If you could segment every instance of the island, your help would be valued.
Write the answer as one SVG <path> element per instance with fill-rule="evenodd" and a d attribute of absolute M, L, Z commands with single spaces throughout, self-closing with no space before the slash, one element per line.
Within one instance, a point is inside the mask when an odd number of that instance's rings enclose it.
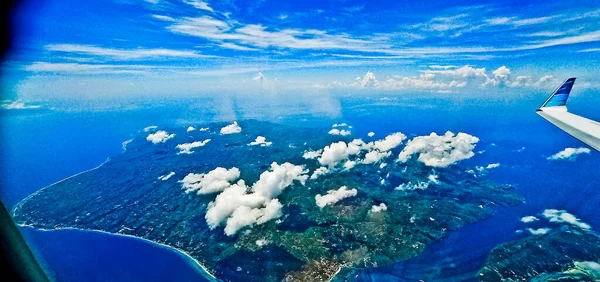
<path fill-rule="evenodd" d="M 246 120 L 232 123 L 216 123 L 180 128 L 147 128 L 126 144 L 126 150 L 96 168 L 76 175 L 42 189 L 23 200 L 11 211 L 17 224 L 43 229 L 73 229 L 94 230 L 138 237 L 181 250 L 199 263 L 213 279 L 223 281 L 329 281 L 343 267 L 376 267 L 412 258 L 423 252 L 428 245 L 465 225 L 491 216 L 498 207 L 521 204 L 523 200 L 510 185 L 493 183 L 483 175 L 476 176 L 457 161 L 471 157 L 477 138 L 460 133 L 409 138 L 399 132 L 380 139 L 368 137 L 363 140 L 351 135 L 351 126 L 335 124 L 333 128 L 310 128 Z M 444 146 L 428 151 L 426 146 Z"/>

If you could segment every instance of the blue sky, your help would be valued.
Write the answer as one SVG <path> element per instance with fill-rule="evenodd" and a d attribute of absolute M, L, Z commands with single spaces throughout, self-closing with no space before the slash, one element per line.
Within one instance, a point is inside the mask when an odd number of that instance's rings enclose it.
<path fill-rule="evenodd" d="M 149 94 L 198 94 L 222 91 L 266 90 L 279 92 L 290 89 L 297 91 L 372 90 L 398 93 L 418 91 L 448 93 L 469 92 L 502 88 L 551 89 L 570 75 L 579 77 L 578 87 L 591 88 L 600 86 L 598 78 L 600 50 L 600 1 L 558 1 L 540 4 L 535 1 L 498 1 L 478 4 L 471 1 L 260 1 L 140 0 L 92 1 L 48 0 L 41 4 L 29 3 L 16 14 L 17 29 L 16 48 L 4 65 L 3 87 L 8 99 L 21 99 L 76 95 L 99 96 Z"/>

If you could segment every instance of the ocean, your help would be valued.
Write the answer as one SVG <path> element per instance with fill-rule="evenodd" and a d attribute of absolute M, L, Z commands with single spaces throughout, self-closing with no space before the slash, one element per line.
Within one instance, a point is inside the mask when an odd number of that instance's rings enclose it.
<path fill-rule="evenodd" d="M 327 128 L 337 122 L 345 122 L 353 126 L 353 136 L 363 137 L 372 130 L 380 138 L 391 132 L 400 131 L 408 135 L 441 134 L 448 130 L 468 133 L 481 138 L 476 150 L 486 151 L 460 164 L 469 167 L 500 163 L 499 167 L 489 171 L 488 177 L 496 182 L 513 184 L 526 201 L 523 205 L 498 209 L 493 217 L 467 226 L 428 248 L 424 254 L 407 261 L 377 268 L 356 271 L 353 279 L 357 281 L 419 280 L 438 281 L 472 280 L 484 261 L 487 254 L 495 245 L 527 235 L 516 233 L 526 227 L 518 220 L 523 216 L 540 214 L 545 208 L 565 209 L 596 229 L 600 228 L 600 218 L 596 214 L 600 201 L 600 177 L 597 166 L 600 156 L 597 152 L 582 155 L 575 161 L 548 161 L 547 157 L 568 147 L 585 146 L 536 116 L 535 109 L 545 97 L 545 93 L 517 94 L 513 97 L 432 95 L 366 95 L 326 94 L 291 98 L 286 96 L 267 96 L 259 98 L 246 95 L 216 96 L 212 98 L 179 98 L 115 101 L 70 101 L 46 105 L 44 110 L 4 111 L 0 113 L 2 144 L 0 151 L 0 199 L 9 209 L 33 192 L 71 175 L 96 167 L 110 157 L 123 151 L 122 143 L 141 133 L 143 128 L 150 125 L 167 126 L 198 126 L 209 122 L 254 119 L 315 128 Z M 196 281 L 203 279 L 197 266 L 179 253 L 138 239 L 78 230 L 40 231 L 25 227 L 21 229 L 42 264 L 56 281 Z M 600 93 L 589 93 L 570 99 L 570 110 L 600 121 L 586 99 Z"/>

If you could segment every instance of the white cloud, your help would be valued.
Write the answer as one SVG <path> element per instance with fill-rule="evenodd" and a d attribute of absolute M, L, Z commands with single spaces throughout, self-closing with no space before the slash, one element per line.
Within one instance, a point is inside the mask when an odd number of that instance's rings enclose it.
<path fill-rule="evenodd" d="M 161 143 L 163 143 L 172 138 L 175 137 L 175 134 L 169 134 L 165 131 L 164 130 L 160 130 L 153 133 L 149 134 L 146 139 L 154 144 Z"/>
<path fill-rule="evenodd" d="M 549 160 L 568 160 L 573 161 L 581 154 L 589 154 L 591 151 L 587 148 L 582 147 L 580 148 L 566 148 L 562 151 L 555 154 L 547 158 Z"/>
<path fill-rule="evenodd" d="M 346 123 L 336 123 L 332 125 L 333 128 L 340 127 L 346 127 L 349 125 Z"/>
<path fill-rule="evenodd" d="M 191 151 L 192 149 L 204 146 L 209 142 L 211 141 L 211 139 L 207 139 L 202 141 L 197 141 L 189 143 L 179 144 L 175 147 L 180 150 L 177 154 L 192 154 L 193 152 Z"/>
<path fill-rule="evenodd" d="M 344 163 L 343 167 L 345 170 L 349 170 L 355 167 L 356 163 L 357 162 L 349 160 Z"/>
<path fill-rule="evenodd" d="M 343 130 L 336 129 L 338 128 L 332 128 L 328 133 L 328 134 L 333 135 L 337 135 L 346 136 L 351 134 L 351 132 L 347 130 L 341 129 Z"/>
<path fill-rule="evenodd" d="M 450 93 L 457 89 L 466 87 L 470 85 L 473 87 L 484 88 L 488 86 L 497 86 L 504 85 L 510 87 L 548 87 L 558 83 L 554 77 L 549 75 L 542 76 L 538 79 L 528 76 L 518 76 L 513 79 L 511 70 L 505 66 L 502 66 L 488 74 L 486 68 L 476 68 L 466 65 L 461 67 L 449 66 L 440 67 L 434 66 L 417 76 L 391 76 L 383 80 L 378 80 L 372 72 L 368 72 L 364 77 L 358 77 L 353 83 L 348 83 L 337 81 L 328 86 L 333 87 L 369 88 L 381 90 L 405 90 L 418 89 L 427 90 L 440 93 Z"/>
<path fill-rule="evenodd" d="M 254 183 L 251 188 L 247 186 L 243 180 L 225 188 L 208 207 L 205 217 L 210 228 L 213 229 L 225 222 L 225 233 L 230 236 L 235 234 L 241 228 L 258 224 L 262 224 L 268 221 L 282 216 L 281 210 L 282 206 L 276 198 L 288 187 L 297 181 L 304 185 L 308 177 L 303 166 L 297 166 L 290 163 L 285 163 L 280 165 L 275 162 L 271 164 L 270 170 L 264 171 L 260 176 L 258 181 Z"/>
<path fill-rule="evenodd" d="M 521 218 L 521 222 L 525 223 L 529 223 L 540 220 L 537 217 L 533 216 L 526 216 Z"/>
<path fill-rule="evenodd" d="M 501 165 L 498 163 L 491 163 L 493 164 L 488 164 L 486 167 L 486 169 L 491 169 L 499 167 Z"/>
<path fill-rule="evenodd" d="M 357 77 L 356 82 L 356 84 L 360 86 L 362 88 L 375 88 L 379 87 L 379 82 L 376 78 L 373 72 L 368 71 L 363 78 Z"/>
<path fill-rule="evenodd" d="M 101 56 L 107 58 L 121 60 L 128 60 L 152 58 L 170 57 L 193 58 L 206 58 L 208 56 L 197 53 L 193 51 L 183 50 L 159 49 L 121 49 L 105 48 L 92 45 L 64 44 L 50 44 L 45 46 L 46 50 L 57 52 L 74 53 L 82 55 L 97 56 Z"/>
<path fill-rule="evenodd" d="M 410 181 L 409 182 L 401 184 L 397 187 L 396 186 L 395 190 L 406 191 L 411 191 L 419 189 L 419 190 L 423 190 L 428 188 L 430 183 L 428 182 L 418 181 L 414 182 Z"/>
<path fill-rule="evenodd" d="M 543 216 L 547 218 L 551 222 L 563 223 L 567 223 L 578 227 L 582 229 L 589 229 L 592 227 L 588 224 L 583 222 L 579 219 L 573 215 L 563 210 L 547 209 L 543 211 Z"/>
<path fill-rule="evenodd" d="M 438 175 L 433 173 L 428 176 L 428 178 L 429 182 L 434 184 L 438 184 L 441 182 L 438 179 Z"/>
<path fill-rule="evenodd" d="M 374 132 L 370 132 L 367 134 L 369 137 L 372 137 L 376 134 Z"/>
<path fill-rule="evenodd" d="M 543 235 L 548 233 L 551 229 L 549 228 L 540 228 L 536 229 L 528 228 L 526 229 L 531 233 L 529 234 L 536 235 Z"/>
<path fill-rule="evenodd" d="M 263 82 L 265 79 L 265 77 L 263 73 L 262 72 L 258 72 L 256 76 L 253 77 L 253 80 Z"/>
<path fill-rule="evenodd" d="M 28 105 L 21 101 L 17 100 L 18 101 L 3 101 L 0 105 L 1 108 L 9 110 L 32 109 L 37 109 L 42 107 L 39 105 Z"/>
<path fill-rule="evenodd" d="M 334 167 L 341 161 L 345 161 L 350 156 L 356 155 L 360 153 L 362 149 L 361 145 L 365 143 L 359 140 L 361 139 L 355 139 L 353 142 L 347 143 L 340 141 L 329 145 L 324 148 L 322 154 L 318 159 L 319 163 L 330 168 Z"/>
<path fill-rule="evenodd" d="M 331 171 L 326 167 L 320 167 L 316 169 L 315 170 L 313 173 L 310 177 L 310 179 L 317 179 L 318 177 L 329 173 Z"/>
<path fill-rule="evenodd" d="M 189 126 L 186 131 L 189 132 L 196 130 L 195 129 L 195 127 L 191 126 Z"/>
<path fill-rule="evenodd" d="M 380 205 L 373 205 L 371 209 L 371 212 L 374 213 L 378 213 L 383 211 L 387 211 L 387 205 L 386 207 L 385 203 L 380 203 Z"/>
<path fill-rule="evenodd" d="M 262 49 L 271 47 L 295 49 L 318 49 L 359 50 L 372 51 L 381 48 L 389 47 L 389 44 L 381 40 L 374 38 L 370 40 L 365 40 L 352 38 L 347 34 L 330 34 L 326 31 L 322 30 L 308 29 L 270 29 L 260 24 L 244 24 L 238 21 L 223 21 L 206 15 L 201 17 L 186 17 L 177 19 L 173 24 L 167 27 L 168 30 L 175 33 L 204 38 L 212 41 L 221 43 L 226 42 L 235 43 Z"/>
<path fill-rule="evenodd" d="M 176 174 L 174 173 L 176 172 L 170 172 L 170 173 L 158 177 L 159 180 L 165 181 L 169 179 Z"/>
<path fill-rule="evenodd" d="M 545 17 L 531 18 L 518 20 L 512 21 L 512 24 L 516 26 L 532 25 L 537 24 L 544 23 L 549 21 L 553 19 L 555 17 L 549 16 L 547 16 Z"/>
<path fill-rule="evenodd" d="M 427 181 L 411 181 L 401 184 L 397 187 L 396 186 L 395 190 L 406 191 L 422 190 L 426 189 L 432 184 L 440 184 L 440 182 L 438 179 L 438 174 L 437 176 L 434 172 L 427 176 Z"/>
<path fill-rule="evenodd" d="M 214 12 L 214 11 L 205 1 L 199 0 L 184 0 L 184 3 L 188 4 L 196 8 L 196 9 L 210 11 L 210 12 Z"/>
<path fill-rule="evenodd" d="M 164 21 L 171 22 L 175 21 L 175 19 L 171 17 L 163 15 L 157 15 L 156 14 L 152 15 L 153 18 Z"/>
<path fill-rule="evenodd" d="M 200 174 L 190 173 L 181 180 L 182 186 L 186 193 L 196 192 L 199 194 L 204 194 L 215 193 L 223 191 L 230 186 L 240 177 L 240 170 L 235 167 L 228 169 L 222 167 L 218 167 L 213 170 L 204 174 Z"/>
<path fill-rule="evenodd" d="M 462 160 L 470 158 L 474 155 L 473 149 L 479 140 L 477 137 L 464 133 L 455 134 L 449 131 L 440 136 L 433 132 L 428 136 L 419 136 L 414 138 L 408 142 L 399 155 L 399 161 L 405 162 L 412 158 L 413 155 L 418 154 L 418 160 L 428 166 L 437 167 L 446 167 Z"/>
<path fill-rule="evenodd" d="M 267 147 L 272 145 L 272 142 L 267 142 L 265 137 L 261 136 L 257 136 L 254 142 L 249 143 L 250 146 L 256 146 L 258 145 L 263 147 Z"/>
<path fill-rule="evenodd" d="M 235 50 L 242 51 L 257 51 L 260 49 L 234 44 L 235 43 L 225 42 L 227 43 L 222 43 L 218 45 L 222 48 Z"/>
<path fill-rule="evenodd" d="M 251 226 L 255 224 L 262 224 L 273 219 L 278 218 L 282 216 L 282 205 L 278 199 L 272 199 L 265 204 L 263 208 L 252 208 L 249 206 L 243 205 L 237 208 L 230 216 L 227 220 L 224 230 L 225 234 L 230 236 L 233 235 L 242 228 L 247 226 Z"/>
<path fill-rule="evenodd" d="M 315 159 L 321 156 L 321 155 L 323 151 L 324 150 L 320 149 L 316 151 L 305 151 L 303 155 L 303 158 L 308 159 Z"/>
<path fill-rule="evenodd" d="M 501 25 L 509 23 L 512 19 L 513 18 L 503 17 L 495 17 L 497 18 L 486 19 L 486 22 L 490 24 L 491 25 Z"/>
<path fill-rule="evenodd" d="M 210 129 L 207 127 L 203 128 L 200 128 L 199 131 L 207 131 Z"/>
<path fill-rule="evenodd" d="M 143 129 L 144 132 L 149 132 L 154 130 L 158 128 L 158 126 L 154 125 L 150 125 L 152 126 L 148 126 Z"/>
<path fill-rule="evenodd" d="M 372 146 L 372 148 L 376 149 L 382 152 L 385 152 L 397 147 L 398 146 L 406 139 L 406 135 L 403 134 L 403 133 L 397 132 L 387 136 L 382 140 L 375 141 Z"/>
<path fill-rule="evenodd" d="M 377 150 L 373 150 L 366 153 L 363 161 L 361 162 L 364 164 L 371 164 L 380 162 L 381 160 L 390 156 L 392 152 L 381 152 Z"/>
<path fill-rule="evenodd" d="M 357 189 L 352 189 L 348 190 L 346 186 L 342 186 L 337 190 L 330 190 L 324 195 L 317 194 L 315 197 L 316 205 L 321 209 L 328 205 L 332 205 L 338 202 L 343 199 L 356 196 L 357 194 Z"/>
<path fill-rule="evenodd" d="M 236 121 L 233 122 L 233 123 L 222 128 L 221 127 L 220 133 L 221 135 L 232 134 L 240 133 L 242 130 L 242 128 L 238 125 Z"/>

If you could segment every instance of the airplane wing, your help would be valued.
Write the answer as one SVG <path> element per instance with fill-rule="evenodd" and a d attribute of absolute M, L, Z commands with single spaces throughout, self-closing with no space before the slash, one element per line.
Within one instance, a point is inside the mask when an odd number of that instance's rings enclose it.
<path fill-rule="evenodd" d="M 598 151 L 600 151 L 600 123 L 571 113 L 567 111 L 566 103 L 576 78 L 569 78 L 558 88 L 551 95 L 535 112 L 562 130 Z"/>

